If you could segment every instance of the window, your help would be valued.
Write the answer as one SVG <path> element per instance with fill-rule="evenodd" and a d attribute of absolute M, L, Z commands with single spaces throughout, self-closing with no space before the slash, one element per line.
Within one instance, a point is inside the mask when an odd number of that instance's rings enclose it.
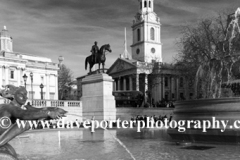
<path fill-rule="evenodd" d="M 54 75 L 50 75 L 50 81 L 46 83 L 50 83 L 50 86 L 55 86 L 56 85 L 55 82 L 56 79 Z"/>
<path fill-rule="evenodd" d="M 146 9 L 147 5 L 147 1 L 145 0 L 144 2 L 144 6 Z"/>
<path fill-rule="evenodd" d="M 55 95 L 55 93 L 51 92 L 50 95 L 50 99 L 54 99 Z"/>
<path fill-rule="evenodd" d="M 10 79 L 14 79 L 14 71 L 12 69 L 10 72 Z"/>
<path fill-rule="evenodd" d="M 140 29 L 137 29 L 137 40 L 140 41 L 141 40 L 141 36 Z"/>
<path fill-rule="evenodd" d="M 155 39 L 155 31 L 153 27 L 150 29 L 150 39 L 153 40 Z"/>
<path fill-rule="evenodd" d="M 151 8 L 151 1 L 149 1 L 149 8 Z"/>

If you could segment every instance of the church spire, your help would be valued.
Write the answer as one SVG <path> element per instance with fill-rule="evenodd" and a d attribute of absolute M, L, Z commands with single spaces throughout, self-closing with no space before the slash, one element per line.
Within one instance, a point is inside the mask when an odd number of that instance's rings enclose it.
<path fill-rule="evenodd" d="M 120 56 L 120 58 L 129 59 L 131 59 L 131 57 L 128 51 L 127 50 L 127 44 L 126 31 L 126 26 L 125 28 L 125 33 L 124 46 L 124 51 Z"/>
<path fill-rule="evenodd" d="M 154 0 L 138 0 L 140 4 L 139 13 L 153 12 L 154 10 Z"/>

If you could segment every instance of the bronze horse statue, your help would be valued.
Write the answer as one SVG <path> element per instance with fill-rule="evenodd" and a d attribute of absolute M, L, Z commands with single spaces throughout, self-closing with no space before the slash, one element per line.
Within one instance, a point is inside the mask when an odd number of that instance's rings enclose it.
<path fill-rule="evenodd" d="M 106 44 L 102 46 L 101 47 L 98 52 L 96 56 L 98 57 L 96 57 L 96 61 L 95 62 L 95 57 L 92 56 L 94 55 L 91 55 L 87 57 L 86 56 L 85 63 L 85 70 L 87 70 L 87 65 L 89 62 L 89 73 L 90 73 L 93 71 L 91 70 L 94 65 L 94 64 L 98 64 L 99 66 L 99 72 L 100 70 L 100 66 L 102 63 L 102 69 L 104 74 L 104 67 L 106 59 L 105 53 L 106 51 L 110 52 L 112 51 L 110 45 L 108 44 Z"/>

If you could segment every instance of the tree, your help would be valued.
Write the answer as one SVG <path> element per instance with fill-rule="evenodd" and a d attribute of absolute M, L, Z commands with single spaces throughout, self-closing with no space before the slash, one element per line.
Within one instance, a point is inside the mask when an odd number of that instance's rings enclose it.
<path fill-rule="evenodd" d="M 181 68 L 183 74 L 189 79 L 195 79 L 196 74 L 200 65 L 202 68 L 202 70 L 210 71 L 208 67 L 211 60 L 215 59 L 218 60 L 222 60 L 225 55 L 228 54 L 228 46 L 224 44 L 226 32 L 227 27 L 229 22 L 227 21 L 228 15 L 223 13 L 218 15 L 220 16 L 213 18 L 207 18 L 199 21 L 196 25 L 192 26 L 187 25 L 182 27 L 182 35 L 180 39 L 178 39 L 177 44 L 179 49 L 179 53 L 175 59 L 177 66 Z M 207 92 L 206 88 L 211 82 L 209 78 L 210 74 L 205 74 L 203 79 L 201 79 L 202 83 L 202 92 Z M 224 74 L 222 79 L 226 79 L 226 74 Z M 207 93 L 204 94 L 207 95 Z"/>
<path fill-rule="evenodd" d="M 59 70 L 58 71 L 58 79 L 59 95 L 59 100 L 66 100 L 70 91 L 71 91 L 71 83 L 73 80 L 73 75 L 71 70 L 63 64 L 62 64 Z"/>

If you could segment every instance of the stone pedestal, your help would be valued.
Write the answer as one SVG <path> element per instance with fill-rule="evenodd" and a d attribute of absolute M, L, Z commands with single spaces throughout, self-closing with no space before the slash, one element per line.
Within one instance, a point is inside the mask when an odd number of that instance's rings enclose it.
<path fill-rule="evenodd" d="M 83 109 L 82 107 L 83 118 L 91 119 L 94 115 L 96 121 L 97 120 L 116 120 L 116 113 L 115 98 L 112 94 L 113 88 L 113 81 L 112 77 L 111 77 L 106 74 L 101 74 L 96 74 L 90 75 L 86 77 L 82 80 L 82 94 L 83 92 L 82 99 L 82 103 Z"/>

